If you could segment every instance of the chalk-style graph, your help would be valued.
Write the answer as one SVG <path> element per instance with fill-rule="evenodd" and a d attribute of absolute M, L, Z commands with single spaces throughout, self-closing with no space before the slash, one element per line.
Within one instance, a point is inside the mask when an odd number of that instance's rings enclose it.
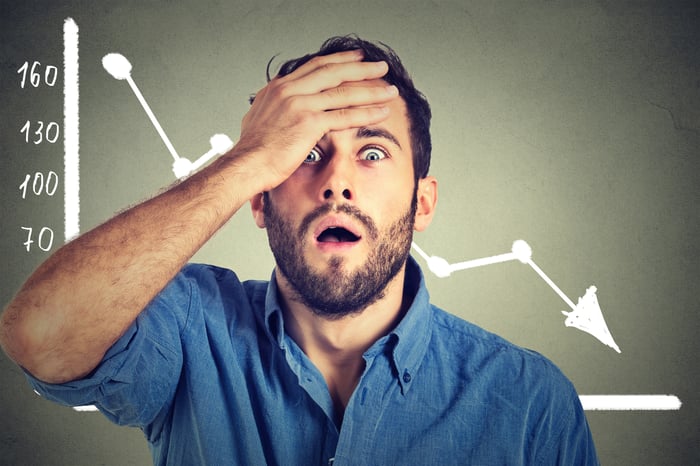
<path fill-rule="evenodd" d="M 440 278 L 448 277 L 452 272 L 510 261 L 517 260 L 530 266 L 561 298 L 571 308 L 571 312 L 561 311 L 567 317 L 565 321 L 566 326 L 577 328 L 592 335 L 606 345 L 612 348 L 619 353 L 621 352 L 614 340 L 608 328 L 599 305 L 596 295 L 596 286 L 589 287 L 583 297 L 575 304 L 544 272 L 532 259 L 532 248 L 523 240 L 517 240 L 513 243 L 511 252 L 498 255 L 451 264 L 443 258 L 436 256 L 428 256 L 415 242 L 411 245 L 426 262 L 430 271 Z"/>
<path fill-rule="evenodd" d="M 561 311 L 567 316 L 565 324 L 589 333 L 597 338 L 603 343 L 620 352 L 607 327 L 597 300 L 595 287 L 590 287 L 575 305 L 532 260 L 532 250 L 525 241 L 519 240 L 513 243 L 512 251 L 504 254 L 452 264 L 440 257 L 428 255 L 414 243 L 413 247 L 426 262 L 429 268 L 437 277 L 445 278 L 458 271 L 515 260 L 530 266 L 571 308 L 570 312 Z M 78 104 L 79 100 L 78 71 L 78 27 L 71 18 L 67 18 L 64 25 L 64 137 L 65 199 L 64 203 L 66 242 L 79 234 L 79 123 Z M 203 166 L 214 157 L 225 154 L 233 145 L 229 137 L 222 134 L 215 134 L 210 140 L 210 149 L 193 162 L 179 156 L 131 76 L 132 65 L 122 54 L 111 53 L 103 56 L 102 65 L 115 79 L 126 80 L 173 158 L 172 170 L 177 178 L 185 178 Z M 580 395 L 581 402 L 585 410 L 619 411 L 678 410 L 683 403 L 674 395 Z M 74 406 L 75 411 L 84 412 L 97 411 L 96 406 Z"/>

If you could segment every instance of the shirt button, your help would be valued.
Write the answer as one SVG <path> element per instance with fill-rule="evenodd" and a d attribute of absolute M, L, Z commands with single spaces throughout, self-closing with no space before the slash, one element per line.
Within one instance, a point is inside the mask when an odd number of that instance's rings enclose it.
<path fill-rule="evenodd" d="M 402 378 L 403 378 L 404 383 L 410 383 L 412 379 L 411 375 L 408 371 L 407 369 L 406 369 L 403 374 Z"/>

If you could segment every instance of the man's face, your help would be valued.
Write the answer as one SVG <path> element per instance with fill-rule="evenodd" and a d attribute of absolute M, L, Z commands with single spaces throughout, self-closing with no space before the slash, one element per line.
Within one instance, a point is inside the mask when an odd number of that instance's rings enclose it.
<path fill-rule="evenodd" d="M 320 314 L 329 317 L 339 317 L 362 310 L 380 298 L 386 286 L 404 265 L 410 250 L 416 207 L 416 194 L 408 120 L 403 99 L 396 99 L 389 104 L 390 112 L 388 119 L 377 125 L 327 133 L 320 141 L 304 163 L 282 184 L 264 197 L 264 223 L 268 231 L 269 242 L 280 272 L 290 285 L 295 298 Z M 368 82 L 347 85 L 369 85 L 374 83 Z"/>

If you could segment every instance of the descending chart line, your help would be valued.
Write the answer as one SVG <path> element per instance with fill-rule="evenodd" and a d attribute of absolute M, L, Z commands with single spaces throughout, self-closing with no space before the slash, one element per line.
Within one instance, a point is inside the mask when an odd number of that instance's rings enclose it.
<path fill-rule="evenodd" d="M 201 156 L 194 163 L 184 157 L 179 156 L 167 135 L 158 121 L 144 97 L 135 82 L 131 76 L 132 66 L 128 59 L 122 55 L 117 53 L 109 53 L 103 57 L 102 62 L 104 69 L 117 80 L 126 80 L 155 128 L 172 156 L 174 160 L 172 167 L 173 172 L 177 178 L 184 178 L 194 172 L 211 159 L 217 155 L 222 155 L 228 151 L 234 145 L 229 137 L 223 134 L 216 134 L 210 138 L 211 149 Z"/>
<path fill-rule="evenodd" d="M 601 342 L 620 353 L 620 349 L 614 340 L 606 324 L 596 296 L 597 287 L 593 286 L 588 287 L 584 296 L 575 304 L 544 272 L 532 259 L 532 248 L 523 240 L 515 240 L 512 246 L 511 252 L 489 257 L 482 258 L 451 264 L 442 257 L 429 255 L 416 244 L 412 244 L 413 249 L 425 260 L 430 271 L 438 277 L 443 278 L 450 276 L 452 272 L 515 260 L 528 265 L 550 286 L 571 309 L 571 312 L 561 311 L 566 317 L 565 326 L 577 328 L 594 336 Z"/>
<path fill-rule="evenodd" d="M 80 201 L 79 196 L 80 192 L 79 155 L 79 49 L 78 26 L 72 18 L 67 18 L 64 23 L 64 139 L 64 231 L 65 243 L 77 237 L 80 231 Z"/>
<path fill-rule="evenodd" d="M 126 80 L 143 108 L 148 117 L 172 156 L 176 163 L 180 158 L 171 142 L 167 136 L 135 82 L 131 76 L 132 65 L 122 54 L 111 53 L 104 56 L 102 60 L 103 67 L 116 79 L 121 80 Z"/>

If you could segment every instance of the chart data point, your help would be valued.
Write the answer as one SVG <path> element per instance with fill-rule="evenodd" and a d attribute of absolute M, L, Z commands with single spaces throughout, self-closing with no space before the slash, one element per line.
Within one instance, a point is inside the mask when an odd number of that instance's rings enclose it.
<path fill-rule="evenodd" d="M 516 240 L 512 246 L 512 252 L 521 263 L 527 263 L 531 259 L 532 255 L 532 250 L 528 243 L 523 240 Z"/>
<path fill-rule="evenodd" d="M 130 75 L 132 68 L 132 66 L 128 59 L 122 55 L 117 53 L 111 53 L 104 56 L 102 60 L 102 64 L 105 70 L 116 79 L 121 80 L 127 79 Z"/>
<path fill-rule="evenodd" d="M 180 158 L 173 162 L 172 168 L 173 172 L 178 179 L 186 178 L 193 170 L 193 166 L 191 161 L 185 158 Z"/>
<path fill-rule="evenodd" d="M 223 134 L 214 134 L 210 139 L 210 143 L 213 150 L 215 150 L 217 154 L 222 155 L 228 151 L 233 145 L 232 141 L 227 135 Z"/>
<path fill-rule="evenodd" d="M 451 267 L 449 263 L 444 258 L 436 256 L 431 256 L 428 260 L 428 267 L 437 277 L 442 278 L 448 277 L 451 273 Z"/>

